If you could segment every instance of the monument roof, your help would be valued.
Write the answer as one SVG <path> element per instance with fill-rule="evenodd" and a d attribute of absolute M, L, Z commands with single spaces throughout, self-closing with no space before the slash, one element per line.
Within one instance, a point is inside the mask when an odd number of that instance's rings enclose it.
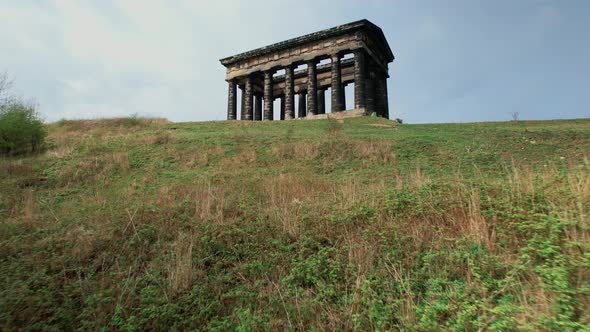
<path fill-rule="evenodd" d="M 389 62 L 393 61 L 394 57 L 381 28 L 367 20 L 361 20 L 323 30 L 287 40 L 228 57 L 221 59 L 220 60 L 223 65 L 228 65 L 240 60 L 273 52 L 291 48 L 315 41 L 353 32 L 359 30 L 367 30 L 372 36 L 377 38 L 384 47 L 387 53 L 385 55 Z"/>

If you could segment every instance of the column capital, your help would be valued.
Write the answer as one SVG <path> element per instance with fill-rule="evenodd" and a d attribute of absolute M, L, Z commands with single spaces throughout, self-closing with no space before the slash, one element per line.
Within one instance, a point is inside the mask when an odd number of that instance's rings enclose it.
<path fill-rule="evenodd" d="M 312 65 L 316 65 L 321 61 L 317 58 L 315 58 L 311 59 L 304 62 L 309 66 Z"/>
<path fill-rule="evenodd" d="M 358 54 L 365 54 L 366 52 L 364 48 L 357 48 L 359 49 L 355 49 L 351 52 L 356 56 Z"/>

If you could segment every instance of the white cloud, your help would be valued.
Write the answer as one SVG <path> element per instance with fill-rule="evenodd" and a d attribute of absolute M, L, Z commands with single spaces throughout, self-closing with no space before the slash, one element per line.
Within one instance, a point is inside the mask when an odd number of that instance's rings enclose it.
<path fill-rule="evenodd" d="M 158 1 L 88 1 L 56 0 L 50 3 L 12 2 L 1 6 L 0 20 L 11 29 L 0 30 L 0 47 L 10 48 L 0 55 L 0 63 L 17 76 L 17 81 L 26 85 L 26 94 L 33 94 L 39 101 L 42 111 L 50 121 L 65 117 L 75 118 L 138 114 L 155 114 L 176 120 L 223 119 L 225 115 L 225 97 L 227 88 L 224 79 L 225 70 L 217 59 L 242 51 L 315 30 L 313 26 L 299 26 L 301 16 L 318 24 L 329 3 L 308 7 L 288 2 L 278 2 L 273 6 L 264 1 L 198 1 L 184 0 L 176 2 Z M 260 28 L 268 25 L 282 29 Z"/>
<path fill-rule="evenodd" d="M 0 0 L 0 72 L 9 71 L 22 95 L 36 98 L 48 121 L 64 118 L 123 116 L 134 113 L 163 116 L 175 121 L 223 119 L 225 115 L 227 86 L 224 80 L 225 70 L 218 60 L 226 56 L 358 19 L 367 18 L 382 27 L 396 56 L 396 60 L 390 67 L 390 108 L 394 117 L 399 112 L 410 121 L 429 121 L 440 118 L 450 122 L 437 108 L 446 103 L 451 110 L 461 100 L 477 100 L 463 98 L 463 94 L 483 96 L 489 105 L 467 105 L 464 113 L 485 107 L 494 111 L 498 102 L 513 103 L 510 99 L 497 98 L 492 85 L 482 89 L 469 88 L 482 82 L 504 88 L 509 79 L 501 75 L 513 77 L 534 60 L 549 69 L 562 65 L 561 61 L 547 57 L 552 54 L 584 55 L 574 49 L 582 47 L 582 32 L 587 23 L 575 14 L 584 12 L 562 2 L 524 0 L 518 5 L 510 1 L 488 4 L 459 2 L 451 6 L 432 0 L 417 5 L 414 1 L 343 0 L 336 6 L 329 0 L 274 1 L 204 0 L 136 0 Z M 528 85 L 543 85 L 543 91 L 554 91 L 546 70 L 531 70 Z M 577 62 L 572 76 L 559 77 L 561 82 L 579 81 L 574 87 L 582 87 L 589 76 L 575 74 L 588 68 L 585 60 Z M 551 45 L 560 42 L 562 46 L 556 49 Z"/>

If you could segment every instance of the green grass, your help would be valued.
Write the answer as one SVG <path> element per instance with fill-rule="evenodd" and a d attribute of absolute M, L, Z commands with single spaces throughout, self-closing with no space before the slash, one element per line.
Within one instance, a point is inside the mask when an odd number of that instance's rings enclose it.
<path fill-rule="evenodd" d="M 62 121 L 48 126 L 50 148 L 42 155 L 0 159 L 0 325 L 3 329 L 58 330 L 334 330 L 590 330 L 590 221 L 590 119 L 455 124 L 401 125 L 382 119 L 366 117 L 339 121 L 320 120 L 310 121 L 170 123 L 162 120 L 120 119 L 90 121 Z"/>

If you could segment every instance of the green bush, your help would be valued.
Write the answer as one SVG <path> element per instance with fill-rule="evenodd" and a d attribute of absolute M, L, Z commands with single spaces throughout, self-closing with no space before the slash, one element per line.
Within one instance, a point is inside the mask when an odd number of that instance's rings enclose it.
<path fill-rule="evenodd" d="M 43 145 L 47 132 L 38 114 L 33 107 L 20 102 L 15 102 L 8 104 L 0 105 L 0 155 L 15 155 L 38 151 Z"/>

